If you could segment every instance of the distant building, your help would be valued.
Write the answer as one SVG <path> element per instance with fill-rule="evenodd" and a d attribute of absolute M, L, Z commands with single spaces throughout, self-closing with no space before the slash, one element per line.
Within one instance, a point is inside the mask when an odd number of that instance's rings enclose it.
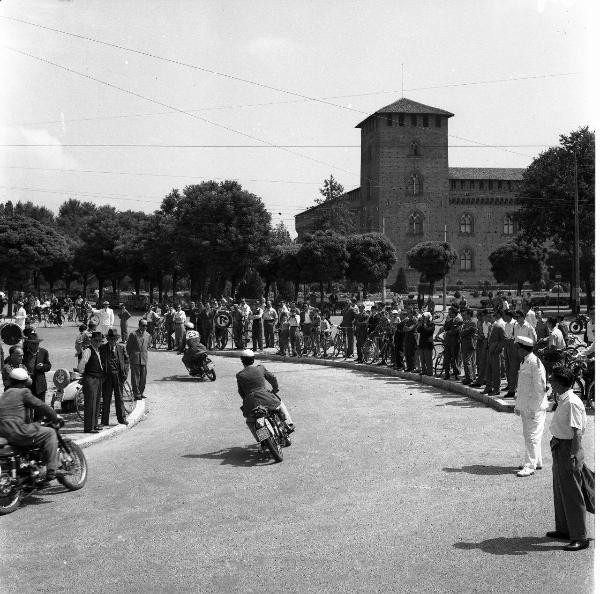
<path fill-rule="evenodd" d="M 345 205 L 355 216 L 357 228 L 362 232 L 374 231 L 383 232 L 396 246 L 399 260 L 387 279 L 393 283 L 399 266 L 405 268 L 410 285 L 417 283 L 419 273 L 407 267 L 406 252 L 417 243 L 429 240 L 444 240 L 445 228 L 448 242 L 458 251 L 459 260 L 448 275 L 449 282 L 454 283 L 460 279 L 466 284 L 476 284 L 480 279 L 493 281 L 488 256 L 493 250 L 515 236 L 517 229 L 514 215 L 518 208 L 518 193 L 521 186 L 524 169 L 504 168 L 456 168 L 448 166 L 448 120 L 452 113 L 403 98 L 373 113 L 356 126 L 361 129 L 361 186 L 335 199 L 313 207 L 295 216 L 295 226 L 299 236 L 310 231 L 312 226 L 333 203 Z"/>

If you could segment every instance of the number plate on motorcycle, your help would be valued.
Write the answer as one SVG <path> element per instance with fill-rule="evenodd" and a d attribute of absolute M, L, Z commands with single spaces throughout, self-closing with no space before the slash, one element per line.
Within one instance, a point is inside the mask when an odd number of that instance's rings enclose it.
<path fill-rule="evenodd" d="M 258 441 L 263 441 L 267 439 L 272 435 L 267 427 L 261 427 L 256 430 Z"/>

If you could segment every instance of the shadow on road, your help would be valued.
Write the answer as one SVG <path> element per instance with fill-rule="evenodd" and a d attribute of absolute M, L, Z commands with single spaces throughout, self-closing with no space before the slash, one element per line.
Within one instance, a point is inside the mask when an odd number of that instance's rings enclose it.
<path fill-rule="evenodd" d="M 437 404 L 438 407 L 445 406 L 451 406 L 467 408 L 478 408 L 485 407 L 485 404 L 475 401 L 466 399 L 458 401 L 456 400 L 450 402 L 446 402 L 441 404 Z M 452 396 L 456 398 L 456 395 Z"/>
<path fill-rule="evenodd" d="M 241 467 L 250 467 L 275 462 L 270 458 L 259 457 L 256 448 L 237 447 L 226 448 L 213 452 L 201 454 L 187 454 L 180 456 L 183 458 L 197 459 L 220 460 L 222 465 L 229 465 Z"/>
<path fill-rule="evenodd" d="M 485 540 L 479 543 L 460 542 L 453 544 L 454 548 L 465 550 L 472 550 L 479 549 L 484 552 L 496 555 L 515 555 L 519 556 L 526 555 L 530 552 L 537 552 L 561 550 L 564 544 L 558 545 L 553 541 L 545 537 L 533 537 L 518 537 L 510 538 L 502 537 Z"/>
<path fill-rule="evenodd" d="M 516 472 L 516 468 L 512 467 L 490 466 L 484 465 L 468 465 L 461 468 L 442 468 L 443 471 L 450 473 L 466 473 L 478 475 L 496 475 L 513 474 Z"/>
<path fill-rule="evenodd" d="M 191 382 L 203 382 L 204 378 L 193 377 L 188 375 L 175 375 L 171 376 L 167 376 L 155 381 L 162 381 L 160 382 L 168 381 Z"/>

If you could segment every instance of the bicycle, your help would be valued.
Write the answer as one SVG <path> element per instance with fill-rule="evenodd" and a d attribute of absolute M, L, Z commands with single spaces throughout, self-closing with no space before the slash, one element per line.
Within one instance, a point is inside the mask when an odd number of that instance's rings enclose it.
<path fill-rule="evenodd" d="M 122 397 L 123 405 L 126 415 L 131 414 L 135 408 L 136 404 L 136 400 L 133 396 L 133 392 L 128 381 L 126 380 L 123 385 L 123 392 Z M 84 419 L 84 403 L 83 388 L 79 387 L 75 395 L 75 407 L 78 418 L 83 421 Z M 102 398 L 99 399 L 97 416 L 100 417 L 102 413 Z"/>
<path fill-rule="evenodd" d="M 348 347 L 346 330 L 347 329 L 339 326 L 333 326 L 337 331 L 335 336 L 333 340 L 333 356 L 336 357 L 341 353 L 345 356 Z"/>

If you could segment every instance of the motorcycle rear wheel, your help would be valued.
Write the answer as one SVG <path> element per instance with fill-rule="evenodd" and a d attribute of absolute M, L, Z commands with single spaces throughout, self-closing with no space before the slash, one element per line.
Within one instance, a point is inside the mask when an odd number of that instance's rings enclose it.
<path fill-rule="evenodd" d="M 5 515 L 14 512 L 19 507 L 21 500 L 22 496 L 22 492 L 20 488 L 15 487 L 9 495 L 4 496 L 0 496 L 0 515 Z"/>
<path fill-rule="evenodd" d="M 277 438 L 272 436 L 262 442 L 261 441 L 262 445 L 267 447 L 271 453 L 276 462 L 283 462 L 283 453 L 281 445 L 278 443 Z"/>
<path fill-rule="evenodd" d="M 206 375 L 210 381 L 215 381 L 216 379 L 216 371 L 213 369 L 206 371 Z"/>
<path fill-rule="evenodd" d="M 87 461 L 81 447 L 69 439 L 64 439 L 65 448 L 59 444 L 60 469 L 64 474 L 57 476 L 57 480 L 69 490 L 77 490 L 82 488 L 86 484 L 88 473 Z"/>
<path fill-rule="evenodd" d="M 583 326 L 581 322 L 578 320 L 572 321 L 569 327 L 569 331 L 574 334 L 578 334 L 583 331 Z"/>

